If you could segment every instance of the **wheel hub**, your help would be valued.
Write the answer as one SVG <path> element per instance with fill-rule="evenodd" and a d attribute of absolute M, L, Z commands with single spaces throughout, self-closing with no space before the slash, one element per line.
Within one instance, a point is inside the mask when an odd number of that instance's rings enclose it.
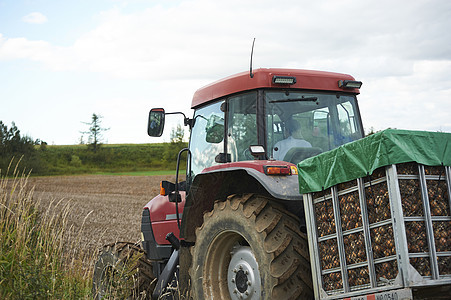
<path fill-rule="evenodd" d="M 236 274 L 235 279 L 235 281 L 237 288 L 239 292 L 244 293 L 248 288 L 248 283 L 247 285 L 248 279 L 248 278 L 244 271 L 243 270 L 239 270 Z"/>
<path fill-rule="evenodd" d="M 227 279 L 229 292 L 232 299 L 250 299 L 248 300 L 260 299 L 261 291 L 261 281 L 257 262 L 250 247 L 242 246 L 236 246 L 231 253 L 232 257 L 228 269 L 228 274 Z"/>

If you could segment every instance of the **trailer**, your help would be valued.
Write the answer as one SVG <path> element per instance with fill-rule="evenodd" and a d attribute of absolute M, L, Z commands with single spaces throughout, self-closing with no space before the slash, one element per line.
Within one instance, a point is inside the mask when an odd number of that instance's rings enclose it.
<path fill-rule="evenodd" d="M 451 134 L 389 129 L 298 163 L 300 187 L 304 200 L 315 299 L 451 299 Z"/>

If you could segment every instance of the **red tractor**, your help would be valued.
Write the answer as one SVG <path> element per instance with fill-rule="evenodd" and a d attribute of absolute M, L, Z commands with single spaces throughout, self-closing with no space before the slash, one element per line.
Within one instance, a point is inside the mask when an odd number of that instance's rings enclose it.
<path fill-rule="evenodd" d="M 187 152 L 186 181 L 178 181 L 179 158 L 175 183 L 161 182 L 161 193 L 144 206 L 142 217 L 142 251 L 137 244 L 118 243 L 107 246 L 101 254 L 95 268 L 93 290 L 98 299 L 108 296 L 108 287 L 126 257 L 137 251 L 145 254 L 138 262 L 138 281 L 134 297 L 146 295 L 155 299 L 169 298 L 219 299 L 313 299 L 313 289 L 303 199 L 299 191 L 298 171 L 295 164 L 305 159 L 363 137 L 363 129 L 356 97 L 362 84 L 349 75 L 327 72 L 287 69 L 258 69 L 251 73 L 245 72 L 231 76 L 199 89 L 194 95 L 191 107 L 195 110 L 192 118 L 184 117 L 184 123 L 191 129 L 189 147 L 181 152 Z M 161 136 L 164 126 L 166 113 L 161 107 L 150 111 L 148 129 L 149 136 Z M 167 293 L 175 288 L 177 293 Z"/>

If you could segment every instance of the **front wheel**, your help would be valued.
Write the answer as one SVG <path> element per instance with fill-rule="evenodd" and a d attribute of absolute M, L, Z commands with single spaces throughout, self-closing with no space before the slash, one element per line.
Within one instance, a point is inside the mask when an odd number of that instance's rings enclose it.
<path fill-rule="evenodd" d="M 154 277 L 151 262 L 147 259 L 144 251 L 136 244 L 123 242 L 119 242 L 105 246 L 102 250 L 94 266 L 93 283 L 93 287 L 92 291 L 94 299 L 149 299 L 154 287 Z"/>
<path fill-rule="evenodd" d="M 231 196 L 224 202 L 216 202 L 212 211 L 204 215 L 204 221 L 202 226 L 196 230 L 196 243 L 192 250 L 192 264 L 190 270 L 190 274 L 192 285 L 192 296 L 196 299 L 308 299 L 313 298 L 311 274 L 308 253 L 307 237 L 299 231 L 299 222 L 296 217 L 286 211 L 272 199 L 252 194 L 240 196 Z"/>

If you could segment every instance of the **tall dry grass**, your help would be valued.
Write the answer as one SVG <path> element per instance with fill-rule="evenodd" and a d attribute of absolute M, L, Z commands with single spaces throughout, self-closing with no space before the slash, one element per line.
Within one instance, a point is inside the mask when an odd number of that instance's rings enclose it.
<path fill-rule="evenodd" d="M 33 198 L 33 188 L 27 185 L 29 174 L 20 173 L 16 167 L 9 177 L 10 168 L 5 172 L 0 171 L 0 299 L 86 299 L 90 298 L 92 263 L 93 259 L 92 254 L 81 251 L 77 241 L 80 235 L 68 226 L 67 217 L 71 210 L 69 201 L 53 201 L 46 208 L 40 207 L 40 202 Z"/>

